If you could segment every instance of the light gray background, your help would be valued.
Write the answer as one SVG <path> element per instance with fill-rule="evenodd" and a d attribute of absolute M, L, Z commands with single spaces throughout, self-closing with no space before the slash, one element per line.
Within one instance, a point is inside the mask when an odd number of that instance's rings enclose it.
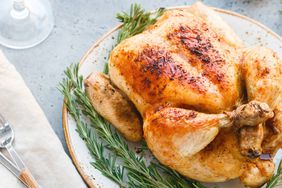
<path fill-rule="evenodd" d="M 118 23 L 115 18 L 116 12 L 129 10 L 130 4 L 134 2 L 140 3 L 143 7 L 149 10 L 155 9 L 161 7 L 192 4 L 195 1 L 173 0 L 144 0 L 140 1 L 120 0 L 50 0 L 52 5 L 55 18 L 55 26 L 50 36 L 44 42 L 37 46 L 30 49 L 22 50 L 14 50 L 5 48 L 0 46 L 12 64 L 14 64 L 44 111 L 53 128 L 65 147 L 64 136 L 62 126 L 61 112 L 63 100 L 62 96 L 57 89 L 58 83 L 63 79 L 63 72 L 67 66 L 74 62 L 78 62 L 83 55 L 91 45 L 102 35 L 113 27 Z M 207 0 L 203 2 L 211 6 L 231 10 L 250 17 L 264 24 L 280 35 L 282 35 L 282 15 L 278 14 L 282 6 L 278 0 Z"/>

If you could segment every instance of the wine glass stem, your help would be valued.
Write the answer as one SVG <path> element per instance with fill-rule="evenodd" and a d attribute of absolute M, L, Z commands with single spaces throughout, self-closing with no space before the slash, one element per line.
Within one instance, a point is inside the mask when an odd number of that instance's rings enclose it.
<path fill-rule="evenodd" d="M 29 11 L 26 7 L 24 3 L 24 0 L 14 0 L 13 5 L 11 12 L 10 12 L 12 17 L 15 19 L 24 19 L 28 17 L 29 15 Z"/>

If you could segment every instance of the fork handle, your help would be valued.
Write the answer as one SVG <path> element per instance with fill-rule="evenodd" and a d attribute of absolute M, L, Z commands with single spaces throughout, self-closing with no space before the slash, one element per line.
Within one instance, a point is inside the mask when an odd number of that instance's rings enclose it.
<path fill-rule="evenodd" d="M 25 166 L 22 160 L 12 145 L 7 145 L 7 147 L 6 148 L 12 159 L 12 160 L 16 165 L 19 169 L 25 169 Z"/>
<path fill-rule="evenodd" d="M 28 188 L 40 188 L 39 184 L 36 181 L 28 169 L 23 169 L 25 170 L 22 170 L 20 175 L 19 178 L 26 184 Z"/>
<path fill-rule="evenodd" d="M 12 145 L 8 145 L 6 148 L 11 157 L 18 168 L 19 169 L 21 170 L 19 177 L 27 186 L 29 188 L 40 188 L 39 184 L 37 183 L 35 179 L 32 175 L 31 173 L 25 165 L 16 151 Z"/>

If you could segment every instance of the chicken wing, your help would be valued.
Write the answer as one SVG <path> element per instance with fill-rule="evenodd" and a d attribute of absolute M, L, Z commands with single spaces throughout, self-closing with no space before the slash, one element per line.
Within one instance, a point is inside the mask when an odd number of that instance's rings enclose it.
<path fill-rule="evenodd" d="M 112 85 L 109 79 L 106 75 L 97 72 L 93 72 L 84 82 L 86 92 L 90 99 L 93 106 L 97 112 L 116 127 L 118 131 L 120 131 L 127 140 L 132 141 L 140 141 L 143 136 L 142 126 L 142 122 L 139 115 L 134 106 L 127 98 L 119 89 Z"/>

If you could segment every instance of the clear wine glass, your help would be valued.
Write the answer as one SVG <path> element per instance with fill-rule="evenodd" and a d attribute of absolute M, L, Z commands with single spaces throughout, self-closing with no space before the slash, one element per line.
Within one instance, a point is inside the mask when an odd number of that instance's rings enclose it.
<path fill-rule="evenodd" d="M 34 46 L 40 43 L 48 37 L 52 30 L 54 23 L 54 21 L 51 6 L 48 0 L 0 0 L 0 44 L 7 47 L 15 49 L 20 49 L 29 48 Z"/>

